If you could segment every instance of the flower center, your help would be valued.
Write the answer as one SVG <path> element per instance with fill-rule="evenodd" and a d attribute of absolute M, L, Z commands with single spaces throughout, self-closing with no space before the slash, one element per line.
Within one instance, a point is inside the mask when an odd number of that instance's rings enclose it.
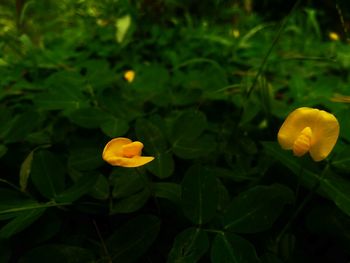
<path fill-rule="evenodd" d="M 141 156 L 141 152 L 143 148 L 143 144 L 141 142 L 137 141 L 136 141 L 129 144 L 123 145 L 122 148 L 122 153 L 123 157 L 130 158 L 131 158 L 135 156 Z"/>
<path fill-rule="evenodd" d="M 303 129 L 300 134 L 295 141 L 293 145 L 293 151 L 294 155 L 299 157 L 304 155 L 307 151 L 308 152 L 311 146 L 312 131 L 310 127 L 307 127 Z"/>

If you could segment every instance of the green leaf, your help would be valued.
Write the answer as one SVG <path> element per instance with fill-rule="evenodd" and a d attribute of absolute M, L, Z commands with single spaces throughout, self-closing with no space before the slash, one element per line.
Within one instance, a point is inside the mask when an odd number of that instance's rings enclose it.
<path fill-rule="evenodd" d="M 0 216 L 1 214 L 0 220 L 5 219 L 7 219 L 16 216 L 18 212 L 20 212 L 27 209 L 32 209 L 33 205 L 35 207 L 38 203 L 34 200 L 29 198 L 20 192 L 17 192 L 9 189 L 1 188 L 0 189 L 0 197 L 1 195 L 0 204 Z"/>
<path fill-rule="evenodd" d="M 216 211 L 218 200 L 217 184 L 215 174 L 211 173 L 208 169 L 199 165 L 196 165 L 189 168 L 184 177 L 182 184 L 182 206 L 185 216 L 189 219 L 195 224 L 201 225 L 208 222 L 216 215 Z"/>
<path fill-rule="evenodd" d="M 105 121 L 105 122 L 101 124 L 101 130 L 108 136 L 112 138 L 117 137 L 123 136 L 128 130 L 129 128 L 128 122 L 122 119 L 114 117 L 110 117 L 110 118 Z"/>
<path fill-rule="evenodd" d="M 167 262 L 170 263 L 193 263 L 198 262 L 208 249 L 209 247 L 209 242 L 207 233 L 199 228 L 188 228 L 176 236 L 173 246 L 169 254 Z"/>
<path fill-rule="evenodd" d="M 170 177 L 174 171 L 174 161 L 171 153 L 166 152 L 163 152 L 155 154 L 155 158 L 148 166 L 147 164 L 147 169 L 153 174 L 159 178 L 162 179 Z"/>
<path fill-rule="evenodd" d="M 61 263 L 63 262 L 68 263 L 78 263 L 82 262 L 91 263 L 95 262 L 95 258 L 92 252 L 87 249 L 75 246 L 65 245 L 45 245 L 32 249 L 19 259 L 18 263 L 36 263 L 40 262 Z"/>
<path fill-rule="evenodd" d="M 102 111 L 102 110 L 95 108 L 90 107 L 88 108 L 81 108 L 74 111 L 69 114 L 69 119 L 74 123 L 84 128 L 91 129 L 95 128 L 99 128 L 104 122 L 108 121 L 111 117 L 108 113 Z"/>
<path fill-rule="evenodd" d="M 342 171 L 350 171 L 350 156 L 349 154 L 350 150 L 350 146 L 346 145 L 334 158 L 332 158 L 331 162 L 333 166 L 341 170 Z"/>
<path fill-rule="evenodd" d="M 333 200 L 336 205 L 343 211 L 350 216 L 350 182 L 342 178 L 331 172 L 327 172 L 325 177 L 321 179 L 319 178 L 320 171 L 315 172 L 308 169 L 300 162 L 298 158 L 291 156 L 288 152 L 281 149 L 277 143 L 272 143 L 264 142 L 263 145 L 267 153 L 275 158 L 292 171 L 295 175 L 300 176 L 299 179 L 304 185 L 310 188 L 314 187 L 320 179 L 321 181 L 317 192 L 327 195 L 329 199 Z M 303 167 L 302 173 L 300 173 L 300 167 Z"/>
<path fill-rule="evenodd" d="M 16 116 L 11 127 L 11 128 L 8 133 L 5 137 L 5 142 L 7 143 L 11 143 L 19 141 L 23 141 L 28 135 L 28 134 L 36 128 L 39 122 L 40 118 L 39 114 L 33 111 L 29 111 L 17 116 Z"/>
<path fill-rule="evenodd" d="M 140 215 L 134 218 L 133 218 L 123 225 L 112 234 L 106 241 L 106 246 L 112 258 L 113 262 L 120 262 L 127 263 L 136 262 L 148 249 L 152 244 L 158 235 L 160 227 L 160 220 L 156 217 L 152 215 Z"/>
<path fill-rule="evenodd" d="M 86 108 L 88 105 L 88 99 L 84 96 L 79 88 L 67 86 L 60 86 L 58 87 L 49 89 L 49 91 L 36 95 L 33 100 L 37 107 L 44 110 L 75 110 L 81 108 Z"/>
<path fill-rule="evenodd" d="M 178 118 L 174 121 L 172 129 L 172 134 L 171 139 L 173 145 L 184 144 L 180 142 L 185 141 L 187 142 L 195 139 L 199 137 L 207 127 L 207 123 L 206 116 L 202 112 L 193 110 L 191 111 L 186 111 L 180 114 Z"/>
<path fill-rule="evenodd" d="M 131 213 L 136 211 L 143 207 L 144 205 L 148 200 L 151 194 L 150 189 L 146 188 L 143 188 L 142 190 L 136 193 L 131 195 L 114 201 L 113 205 L 111 206 L 110 211 L 111 214 L 122 213 Z"/>
<path fill-rule="evenodd" d="M 5 145 L 1 144 L 0 145 L 0 158 L 4 156 L 7 152 L 8 149 Z"/>
<path fill-rule="evenodd" d="M 21 165 L 20 172 L 19 184 L 21 189 L 21 191 L 25 192 L 27 188 L 27 185 L 31 169 L 32 162 L 35 149 L 34 151 L 33 149 L 27 156 Z"/>
<path fill-rule="evenodd" d="M 101 175 L 99 175 L 96 183 L 89 193 L 90 195 L 96 199 L 101 200 L 107 200 L 110 194 L 110 188 L 109 183 L 105 176 Z"/>
<path fill-rule="evenodd" d="M 131 24 L 131 17 L 130 15 L 126 15 L 122 17 L 117 19 L 115 23 L 116 29 L 116 39 L 118 43 L 122 43 L 126 35 Z"/>
<path fill-rule="evenodd" d="M 211 251 L 211 263 L 245 263 L 247 262 L 252 263 L 256 263 L 261 262 L 257 256 L 254 246 L 249 242 L 243 238 L 239 236 L 232 233 L 218 233 L 214 239 Z"/>
<path fill-rule="evenodd" d="M 99 167 L 103 164 L 102 154 L 102 150 L 98 148 L 77 148 L 79 149 L 74 149 L 70 154 L 68 160 L 68 165 L 73 168 L 78 170 L 81 171 L 93 170 Z"/>
<path fill-rule="evenodd" d="M 239 233 L 255 233 L 269 229 L 281 213 L 283 208 L 286 204 L 290 204 L 294 202 L 294 194 L 288 187 L 278 184 L 274 184 L 270 186 L 257 186 L 241 193 L 238 197 L 234 198 L 223 218 L 223 224 L 225 229 Z"/>
<path fill-rule="evenodd" d="M 165 183 L 159 182 L 161 183 L 153 183 L 152 185 L 152 189 L 156 197 L 168 199 L 176 204 L 180 204 L 181 198 L 181 185 L 174 183 Z"/>
<path fill-rule="evenodd" d="M 33 209 L 28 211 L 22 212 L 19 214 L 13 219 L 8 223 L 0 229 L 0 239 L 6 239 L 21 231 L 30 225 L 35 221 L 42 215 L 46 208 L 39 208 L 37 209 Z"/>
<path fill-rule="evenodd" d="M 55 198 L 58 194 L 64 190 L 65 180 L 65 172 L 63 166 L 56 156 L 52 153 L 46 150 L 42 150 L 34 153 L 30 175 L 32 181 L 35 186 L 40 193 L 44 196 L 50 199 Z"/>
<path fill-rule="evenodd" d="M 173 148 L 172 149 L 175 155 L 176 155 L 181 158 L 186 159 L 191 159 L 198 158 L 200 157 L 209 155 L 210 153 L 216 149 L 216 142 L 214 138 L 210 135 L 204 135 L 194 140 L 191 140 L 183 139 L 173 144 Z"/>
<path fill-rule="evenodd" d="M 145 187 L 146 179 L 144 179 L 136 172 L 132 171 L 128 172 L 126 171 L 122 174 L 113 174 L 112 176 L 113 187 L 112 196 L 115 198 L 121 198 L 129 196 L 139 191 Z"/>
<path fill-rule="evenodd" d="M 165 152 L 166 150 L 166 141 L 164 136 L 161 130 L 155 125 L 151 122 L 145 119 L 138 119 L 136 122 L 136 135 L 139 141 L 140 140 L 144 145 L 144 151 L 148 153 L 149 154 L 154 154 L 154 155 L 158 153 Z"/>
<path fill-rule="evenodd" d="M 78 180 L 73 186 L 66 190 L 60 193 L 55 199 L 56 202 L 73 202 L 75 201 L 92 189 L 93 187 L 96 183 L 98 178 L 98 175 L 92 175 L 88 174 L 79 178 Z"/>

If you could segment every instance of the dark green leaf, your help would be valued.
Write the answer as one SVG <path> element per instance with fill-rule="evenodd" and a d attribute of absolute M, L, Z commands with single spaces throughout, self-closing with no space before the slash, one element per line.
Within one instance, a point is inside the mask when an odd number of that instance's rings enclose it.
<path fill-rule="evenodd" d="M 91 263 L 95 262 L 95 258 L 92 252 L 87 249 L 75 246 L 63 245 L 42 245 L 44 246 L 37 247 L 29 251 L 24 256 L 20 258 L 19 263 L 36 263 L 40 262 L 61 263 L 83 263 L 81 262 L 87 263 Z"/>
<path fill-rule="evenodd" d="M 110 118 L 100 125 L 102 131 L 108 136 L 112 138 L 121 136 L 125 134 L 128 131 L 129 127 L 128 122 L 122 119 L 114 117 L 111 116 Z"/>
<path fill-rule="evenodd" d="M 138 119 L 136 122 L 136 128 L 135 126 L 137 138 L 143 143 L 145 148 L 144 149 L 145 152 L 151 154 L 155 154 L 160 153 L 166 151 L 166 142 L 163 134 L 161 130 L 155 125 L 151 122 L 147 120 L 143 119 Z"/>
<path fill-rule="evenodd" d="M 181 198 L 181 187 L 179 184 L 173 183 L 153 183 L 152 188 L 156 197 L 168 199 L 176 204 L 180 204 Z"/>
<path fill-rule="evenodd" d="M 276 143 L 269 143 L 265 142 L 263 145 L 265 149 L 269 155 L 273 156 L 291 170 L 295 175 L 300 176 L 300 181 L 308 187 L 312 188 L 321 180 L 319 188 L 319 193 L 325 194 L 342 210 L 350 216 L 350 182 L 336 175 L 331 172 L 327 172 L 325 177 L 321 179 L 319 175 L 322 172 L 314 172 L 304 167 L 301 174 L 300 171 L 301 164 L 296 157 L 289 155 L 287 151 L 282 150 Z"/>
<path fill-rule="evenodd" d="M 34 130 L 38 124 L 40 119 L 39 117 L 40 117 L 38 113 L 33 111 L 28 111 L 16 117 L 8 133 L 5 137 L 5 142 L 7 143 L 11 143 L 19 141 L 23 141 L 28 135 L 30 132 Z"/>
<path fill-rule="evenodd" d="M 77 182 L 71 187 L 68 189 L 62 192 L 57 196 L 55 197 L 55 201 L 58 202 L 73 202 L 75 201 L 92 189 L 96 183 L 98 178 L 98 175 L 92 175 L 88 174 L 79 178 Z"/>
<path fill-rule="evenodd" d="M 5 145 L 1 144 L 0 147 L 0 158 L 5 155 L 8 149 L 7 148 Z"/>
<path fill-rule="evenodd" d="M 198 228 L 188 228 L 176 236 L 173 246 L 169 254 L 167 262 L 170 263 L 194 263 L 199 261 L 200 259 L 209 248 L 209 242 L 208 238 L 207 233 L 202 230 Z"/>
<path fill-rule="evenodd" d="M 207 123 L 206 116 L 202 112 L 198 111 L 185 111 L 177 118 L 173 124 L 172 131 L 172 135 L 171 139 L 173 145 L 182 144 L 181 141 L 190 141 L 198 138 L 207 127 Z"/>
<path fill-rule="evenodd" d="M 105 176 L 101 175 L 99 175 L 97 181 L 92 189 L 91 188 L 90 195 L 93 197 L 99 200 L 107 200 L 110 194 L 110 187 L 108 181 Z"/>
<path fill-rule="evenodd" d="M 4 226 L 0 229 L 0 239 L 6 239 L 21 231 L 30 225 L 35 221 L 42 215 L 45 210 L 45 208 L 36 208 L 38 209 L 34 209 L 27 211 L 19 213 L 17 216 Z"/>
<path fill-rule="evenodd" d="M 140 215 L 130 220 L 114 232 L 106 241 L 106 246 L 111 255 L 113 262 L 120 262 L 127 263 L 136 262 L 148 249 L 152 244 L 156 238 L 158 234 L 160 227 L 160 220 L 156 217 L 152 215 Z"/>
<path fill-rule="evenodd" d="M 173 145 L 173 149 L 174 154 L 181 158 L 186 159 L 190 159 L 197 158 L 208 155 L 209 154 L 216 149 L 216 142 L 214 138 L 212 136 L 208 135 L 204 135 L 194 140 L 189 140 L 185 139 L 181 140 L 174 144 Z"/>
<path fill-rule="evenodd" d="M 239 236 L 232 233 L 218 233 L 214 239 L 211 251 L 211 262 L 214 263 L 256 263 L 260 262 L 257 256 L 254 246 L 249 242 L 243 238 Z"/>
<path fill-rule="evenodd" d="M 165 152 L 160 152 L 154 155 L 155 158 L 147 167 L 148 170 L 156 176 L 161 179 L 163 179 L 171 176 L 174 171 L 174 161 L 171 153 Z"/>
<path fill-rule="evenodd" d="M 69 166 L 78 170 L 83 171 L 91 170 L 95 169 L 99 167 L 103 164 L 102 153 L 102 149 L 96 148 L 77 148 L 79 149 L 74 149 L 69 156 L 68 162 Z"/>
<path fill-rule="evenodd" d="M 208 222 L 215 216 L 216 212 L 218 199 L 217 184 L 215 174 L 211 173 L 209 170 L 204 167 L 197 165 L 191 167 L 186 173 L 183 180 L 182 185 L 182 207 L 185 215 L 189 219 L 194 223 L 199 225 L 204 224 Z"/>
<path fill-rule="evenodd" d="M 294 194 L 288 187 L 278 184 L 274 184 L 270 186 L 256 186 L 242 193 L 233 200 L 223 218 L 224 228 L 230 231 L 241 233 L 256 233 L 270 228 L 282 211 L 283 207 L 287 204 L 293 203 L 294 199 Z"/>
<path fill-rule="evenodd" d="M 91 108 L 81 108 L 74 111 L 69 114 L 69 117 L 72 122 L 84 128 L 92 129 L 93 128 L 99 128 L 100 126 L 111 118 L 112 118 L 109 114 L 99 109 L 90 107 Z"/>
<path fill-rule="evenodd" d="M 111 207 L 110 212 L 111 214 L 122 213 L 129 213 L 137 211 L 139 209 L 144 206 L 151 194 L 150 190 L 147 188 L 143 188 L 142 190 L 138 192 L 123 198 L 115 200 L 112 206 Z"/>
<path fill-rule="evenodd" d="M 44 196 L 50 199 L 55 198 L 58 194 L 64 190 L 65 180 L 65 172 L 63 166 L 56 156 L 52 153 L 46 150 L 42 150 L 34 153 L 30 175 L 30 177 L 38 191 Z"/>

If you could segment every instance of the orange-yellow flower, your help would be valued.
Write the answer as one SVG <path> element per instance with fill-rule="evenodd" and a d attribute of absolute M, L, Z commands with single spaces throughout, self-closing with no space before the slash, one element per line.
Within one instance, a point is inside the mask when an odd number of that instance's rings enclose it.
<path fill-rule="evenodd" d="M 125 72 L 124 75 L 125 80 L 126 80 L 130 83 L 134 80 L 135 76 L 135 72 L 131 70 L 129 70 Z"/>
<path fill-rule="evenodd" d="M 152 161 L 155 158 L 151 156 L 141 156 L 143 145 L 141 142 L 137 141 L 132 142 L 131 140 L 127 138 L 120 137 L 110 140 L 106 145 L 102 153 L 102 157 L 105 161 L 114 166 L 131 167 L 138 167 L 146 164 Z"/>
<path fill-rule="evenodd" d="M 283 149 L 293 150 L 294 155 L 299 157 L 309 152 L 314 161 L 320 161 L 326 158 L 330 153 L 335 145 L 339 135 L 339 123 L 334 115 L 325 111 L 312 108 L 303 107 L 295 110 L 286 118 L 278 133 L 278 141 Z"/>

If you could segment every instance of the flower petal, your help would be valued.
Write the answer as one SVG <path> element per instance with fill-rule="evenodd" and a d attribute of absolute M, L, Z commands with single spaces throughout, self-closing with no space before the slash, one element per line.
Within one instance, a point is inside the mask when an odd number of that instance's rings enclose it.
<path fill-rule="evenodd" d="M 123 153 L 122 146 L 128 144 L 132 143 L 131 139 L 120 137 L 118 138 L 113 139 L 107 143 L 104 149 L 102 154 L 102 158 L 106 161 L 109 162 L 117 157 L 123 157 Z"/>
<path fill-rule="evenodd" d="M 154 160 L 154 157 L 148 156 L 135 156 L 131 158 L 119 157 L 113 157 L 105 161 L 114 166 L 131 167 L 137 167 L 142 166 Z"/>
<path fill-rule="evenodd" d="M 309 127 L 313 130 L 314 125 L 317 120 L 320 110 L 306 107 L 302 107 L 297 109 L 290 113 L 282 125 L 278 133 L 278 141 L 283 149 L 292 149 L 295 141 L 298 137 L 304 128 Z"/>
<path fill-rule="evenodd" d="M 310 148 L 310 154 L 314 161 L 320 161 L 326 158 L 332 150 L 336 143 L 339 135 L 339 124 L 335 116 L 332 114 L 321 110 L 319 113 L 319 117 L 314 124 L 313 131 L 313 140 L 312 144 Z"/>
<path fill-rule="evenodd" d="M 124 157 L 128 157 L 130 158 L 134 156 L 140 156 L 143 148 L 144 147 L 143 143 L 139 142 L 140 141 L 136 141 L 129 144 L 123 145 L 122 148 L 122 153 Z"/>

